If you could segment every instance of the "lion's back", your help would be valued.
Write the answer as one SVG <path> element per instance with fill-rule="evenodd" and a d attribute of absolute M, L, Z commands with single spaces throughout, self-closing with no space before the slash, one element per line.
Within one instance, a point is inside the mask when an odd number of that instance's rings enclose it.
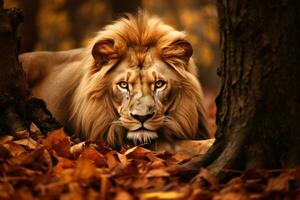
<path fill-rule="evenodd" d="M 78 77 L 79 74 L 78 69 L 80 65 L 78 64 L 82 59 L 82 55 L 83 49 L 74 49 L 74 50 L 51 52 L 44 51 L 27 53 L 21 54 L 19 58 L 26 75 L 26 77 L 32 92 L 35 97 L 43 99 L 47 103 L 47 107 L 56 118 L 63 124 L 68 116 L 64 116 L 68 113 L 64 110 L 68 107 L 65 106 L 70 102 L 70 96 L 68 96 L 69 91 L 72 89 L 72 85 L 78 85 L 80 81 Z"/>
<path fill-rule="evenodd" d="M 81 53 L 83 49 L 73 49 L 75 50 L 61 51 L 54 52 L 46 51 L 41 51 L 25 53 L 20 55 L 19 59 L 26 74 L 28 82 L 29 82 L 30 86 L 34 86 L 44 79 L 49 75 L 56 72 L 59 72 L 60 69 L 73 62 L 77 59 Z"/>

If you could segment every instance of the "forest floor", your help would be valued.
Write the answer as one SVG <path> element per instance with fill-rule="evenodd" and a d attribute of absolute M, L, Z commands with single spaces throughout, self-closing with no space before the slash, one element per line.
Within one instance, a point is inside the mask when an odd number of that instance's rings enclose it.
<path fill-rule="evenodd" d="M 271 170 L 260 169 L 243 172 L 234 170 L 226 169 L 228 173 L 232 173 L 236 177 L 225 183 L 219 183 L 215 177 L 208 170 L 203 168 L 196 171 L 192 171 L 181 168 L 182 164 L 193 158 L 189 155 L 181 153 L 172 154 L 165 151 L 155 152 L 139 146 L 131 148 L 125 147 L 118 151 L 112 149 L 102 143 L 75 142 L 60 129 L 49 133 L 44 137 L 33 124 L 30 132 L 18 132 L 14 137 L 6 135 L 0 136 L 0 199 L 81 199 L 106 199 L 127 200 L 140 199 L 144 200 L 161 199 L 176 199 L 195 200 L 200 199 L 211 200 L 224 199 L 228 200 L 249 199 L 300 199 L 300 168 Z M 215 117 L 215 108 L 211 106 L 209 114 L 211 118 Z M 211 130 L 216 128 L 212 121 Z"/>

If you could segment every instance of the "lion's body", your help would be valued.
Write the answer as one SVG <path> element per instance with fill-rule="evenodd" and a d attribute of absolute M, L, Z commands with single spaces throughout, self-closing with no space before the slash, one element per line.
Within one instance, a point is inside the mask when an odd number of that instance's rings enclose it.
<path fill-rule="evenodd" d="M 192 53 L 192 49 L 185 39 L 185 35 L 164 24 L 156 18 L 150 18 L 143 13 L 135 17 L 124 18 L 112 25 L 108 26 L 91 41 L 91 45 L 85 48 L 59 52 L 39 52 L 23 54 L 20 58 L 34 95 L 45 100 L 49 109 L 58 120 L 77 134 L 81 135 L 83 139 L 104 140 L 113 146 L 122 144 L 127 139 L 145 143 L 152 139 L 171 140 L 175 138 L 184 139 L 204 139 L 208 137 L 205 114 L 202 102 L 203 97 L 200 84 L 195 75 L 195 68 L 190 57 Z"/>
<path fill-rule="evenodd" d="M 45 100 L 50 111 L 60 122 L 66 126 L 72 126 L 68 124 L 68 119 L 71 113 L 70 108 L 74 92 L 74 91 L 80 80 L 82 78 L 80 62 L 82 58 L 81 54 L 84 49 L 77 49 L 73 50 L 58 52 L 42 52 L 26 53 L 21 55 L 20 58 L 24 69 L 27 76 L 28 81 L 33 93 L 36 97 L 41 98 Z"/>

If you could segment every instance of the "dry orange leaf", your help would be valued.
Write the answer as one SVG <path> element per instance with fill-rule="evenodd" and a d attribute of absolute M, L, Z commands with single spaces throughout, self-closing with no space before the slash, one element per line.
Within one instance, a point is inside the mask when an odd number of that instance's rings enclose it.
<path fill-rule="evenodd" d="M 86 147 L 86 143 L 84 142 L 80 142 L 80 143 L 73 145 L 70 149 L 71 154 L 76 155 L 80 154 Z"/>
<path fill-rule="evenodd" d="M 1 145 L 6 149 L 7 149 L 10 155 L 14 157 L 16 157 L 22 154 L 27 152 L 23 146 L 15 143 L 13 142 L 8 142 L 8 143 Z"/>
<path fill-rule="evenodd" d="M 106 164 L 104 156 L 100 153 L 94 148 L 93 147 L 89 147 L 85 149 L 84 150 L 80 155 L 79 158 L 83 158 L 88 159 L 94 161 L 94 163 L 95 163 L 97 167 L 102 167 L 106 166 Z"/>
<path fill-rule="evenodd" d="M 129 163 L 128 159 L 127 158 L 124 154 L 118 153 L 117 152 L 117 156 L 120 161 L 123 165 L 128 165 Z"/>
<path fill-rule="evenodd" d="M 149 171 L 146 175 L 146 177 L 150 178 L 155 177 L 167 177 L 171 175 L 166 171 L 166 170 L 162 168 L 157 168 L 159 169 L 153 169 Z"/>
<path fill-rule="evenodd" d="M 128 192 L 124 191 L 119 191 L 121 192 L 118 192 L 114 199 L 115 200 L 133 200 L 134 199 Z"/>
<path fill-rule="evenodd" d="M 70 146 L 71 148 L 71 143 L 69 138 L 64 138 L 57 143 L 52 146 L 52 149 L 56 151 L 57 155 L 68 158 L 71 157 Z"/>
<path fill-rule="evenodd" d="M 191 159 L 191 155 L 187 154 L 188 153 L 179 152 L 172 156 L 172 158 L 173 158 L 178 162 L 176 163 L 181 163 L 183 162 Z"/>
<path fill-rule="evenodd" d="M 13 140 L 13 136 L 7 135 L 3 135 L 5 136 L 1 136 L 0 139 L 0 145 L 1 145 Z"/>
<path fill-rule="evenodd" d="M 23 165 L 32 164 L 36 162 L 38 162 L 43 159 L 44 150 L 43 146 L 42 148 L 40 148 L 30 152 L 24 152 L 21 154 L 17 156 L 10 160 L 11 164 L 14 165 Z"/>
<path fill-rule="evenodd" d="M 167 192 L 158 192 L 144 193 L 140 195 L 140 199 L 143 200 L 157 199 L 162 200 L 166 200 L 170 199 L 173 200 L 182 198 L 184 195 L 183 193 L 175 191 L 169 191 Z"/>
<path fill-rule="evenodd" d="M 46 138 L 43 141 L 43 143 L 46 147 L 51 148 L 55 145 L 57 144 L 61 141 L 65 139 L 71 140 L 70 139 L 65 133 L 63 129 L 64 128 L 60 128 L 60 129 L 55 130 L 48 133 Z"/>
<path fill-rule="evenodd" d="M 206 181 L 210 184 L 211 189 L 216 190 L 220 189 L 219 188 L 219 184 L 215 176 L 208 170 L 204 168 L 201 168 L 199 173 L 196 178 L 204 179 Z"/>
<path fill-rule="evenodd" d="M 213 200 L 247 200 L 249 199 L 247 195 L 243 193 L 239 192 L 230 192 L 228 193 L 222 194 L 214 196 Z"/>
<path fill-rule="evenodd" d="M 61 157 L 57 157 L 58 161 L 57 165 L 54 167 L 54 171 L 56 174 L 60 174 L 64 169 L 70 168 L 74 168 L 75 164 L 74 161 L 70 160 L 66 158 Z"/>
<path fill-rule="evenodd" d="M 290 183 L 295 180 L 296 174 L 296 169 L 291 169 L 291 171 L 285 172 L 281 174 L 277 177 L 273 178 L 270 179 L 266 188 L 267 191 L 269 192 L 273 191 L 274 192 L 288 192 L 290 189 Z M 298 175 L 299 173 L 300 171 L 298 171 Z"/>
<path fill-rule="evenodd" d="M 96 171 L 96 167 L 94 163 L 90 160 L 85 158 L 79 158 L 76 163 L 76 167 L 74 173 L 74 178 L 78 180 L 84 180 L 84 181 L 89 179 L 90 178 L 94 175 Z"/>
<path fill-rule="evenodd" d="M 105 155 L 107 162 L 108 168 L 111 169 L 115 168 L 120 162 L 119 161 L 116 156 L 117 154 L 117 152 L 116 151 L 112 151 L 110 152 Z"/>
<path fill-rule="evenodd" d="M 102 199 L 130 200 L 134 199 L 155 200 L 169 200 L 173 199 L 187 200 L 210 199 L 216 200 L 221 199 L 274 199 L 297 199 L 298 186 L 300 182 L 299 169 L 273 170 L 254 170 L 242 173 L 240 177 L 232 180 L 226 184 L 220 185 L 215 177 L 206 169 L 201 169 L 194 182 L 188 181 L 190 171 L 184 169 L 177 164 L 189 159 L 189 155 L 183 152 L 174 155 L 168 152 L 154 152 L 139 146 L 126 150 L 126 146 L 119 151 L 113 150 L 102 143 L 92 144 L 88 142 L 78 144 L 79 150 L 72 154 L 70 152 L 71 140 L 61 129 L 48 134 L 47 138 L 42 141 L 37 137 L 37 141 L 30 137 L 14 141 L 11 137 L 1 137 L 0 142 L 0 168 L 1 172 L 0 181 L 0 199 Z M 203 180 L 208 186 L 202 187 Z"/>
<path fill-rule="evenodd" d="M 38 145 L 38 143 L 34 140 L 31 138 L 29 137 L 25 139 L 21 139 L 19 140 L 13 141 L 14 143 L 22 145 L 28 147 L 30 149 L 36 149 Z"/>
<path fill-rule="evenodd" d="M 125 155 L 129 158 L 145 158 L 147 153 L 150 153 L 151 151 L 142 147 L 138 146 L 136 146 L 126 151 L 124 154 Z"/>

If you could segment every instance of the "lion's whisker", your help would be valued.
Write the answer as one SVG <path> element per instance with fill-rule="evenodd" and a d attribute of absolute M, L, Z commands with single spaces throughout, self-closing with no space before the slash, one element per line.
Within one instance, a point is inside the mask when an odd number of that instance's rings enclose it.
<path fill-rule="evenodd" d="M 122 122 L 119 120 L 115 120 L 117 121 L 114 121 L 110 124 L 122 125 Z"/>

